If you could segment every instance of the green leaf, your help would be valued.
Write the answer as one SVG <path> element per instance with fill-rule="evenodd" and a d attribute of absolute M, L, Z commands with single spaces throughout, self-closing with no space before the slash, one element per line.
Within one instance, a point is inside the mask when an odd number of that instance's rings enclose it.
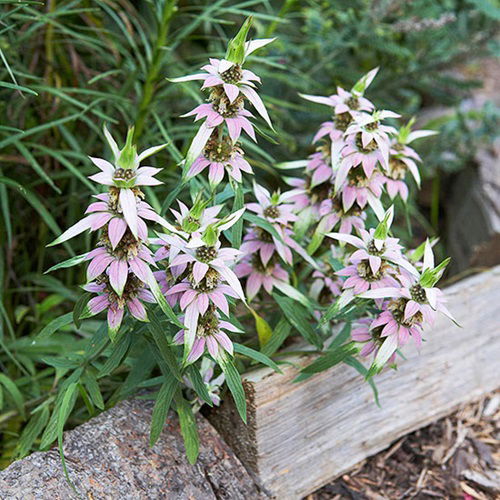
<path fill-rule="evenodd" d="M 0 81 L 0 86 L 2 87 L 20 91 L 21 92 L 25 92 L 38 97 L 38 93 L 33 90 L 26 87 L 14 84 L 7 82 Z"/>
<path fill-rule="evenodd" d="M 312 312 L 314 312 L 314 307 L 310 300 L 303 294 L 298 290 L 292 286 L 287 283 L 283 282 L 279 282 L 273 285 L 285 295 L 285 296 L 298 302 L 304 306 Z"/>
<path fill-rule="evenodd" d="M 196 422 L 196 419 L 189 402 L 184 399 L 180 391 L 178 391 L 175 397 L 176 409 L 179 419 L 182 434 L 188 459 L 193 466 L 196 462 L 199 452 L 199 439 Z"/>
<path fill-rule="evenodd" d="M 162 385 L 156 399 L 152 414 L 150 433 L 150 446 L 152 447 L 157 441 L 163 429 L 170 406 L 175 392 L 178 386 L 178 381 L 172 377 L 167 377 L 165 381 Z"/>
<path fill-rule="evenodd" d="M 139 343 L 138 357 L 132 361 L 130 370 L 124 382 L 118 388 L 108 401 L 109 406 L 113 406 L 118 401 L 133 394 L 138 388 L 141 383 L 149 377 L 151 372 L 156 365 L 156 361 L 149 345 L 145 341 L 141 346 Z"/>
<path fill-rule="evenodd" d="M 76 328 L 80 328 L 81 324 L 81 317 L 92 295 L 91 293 L 87 292 L 82 295 L 78 299 L 73 310 L 73 314 L 72 318 Z"/>
<path fill-rule="evenodd" d="M 151 271 L 148 281 L 149 288 L 156 300 L 161 309 L 169 320 L 172 323 L 180 328 L 184 328 L 184 325 L 182 325 L 174 312 L 166 300 L 156 280 Z"/>
<path fill-rule="evenodd" d="M 4 374 L 0 373 L 0 384 L 4 387 L 6 392 L 10 395 L 22 418 L 25 418 L 24 399 L 16 384 L 8 377 Z"/>
<path fill-rule="evenodd" d="M 235 343 L 234 345 L 234 349 L 236 353 L 241 354 L 250 358 L 271 368 L 276 372 L 281 374 L 283 373 L 277 364 L 267 356 L 261 352 L 255 350 L 241 344 Z"/>
<path fill-rule="evenodd" d="M 368 371 L 362 363 L 354 357 L 349 356 L 344 359 L 343 362 L 357 370 L 363 377 L 367 376 Z M 368 382 L 372 389 L 374 396 L 375 402 L 380 409 L 381 407 L 378 395 L 378 391 L 375 383 L 372 377 L 368 381 Z"/>
<path fill-rule="evenodd" d="M 78 386 L 78 382 L 72 382 L 67 388 L 62 399 L 61 405 L 58 410 L 57 429 L 58 436 L 62 436 L 65 424 L 74 406 L 76 399 Z"/>
<path fill-rule="evenodd" d="M 43 168 L 38 162 L 29 149 L 20 141 L 16 141 L 14 144 L 23 156 L 31 165 L 37 174 L 49 185 L 59 194 L 61 194 L 61 190 L 55 185 L 51 177 L 47 174 Z"/>
<path fill-rule="evenodd" d="M 291 326 L 284 316 L 282 317 L 277 324 L 274 329 L 271 337 L 267 343 L 262 347 L 261 351 L 264 355 L 270 356 L 278 350 L 289 335 L 291 330 Z"/>
<path fill-rule="evenodd" d="M 246 395 L 242 384 L 241 377 L 232 360 L 226 353 L 219 359 L 219 363 L 225 375 L 226 382 L 235 402 L 239 414 L 244 423 L 246 423 Z"/>
<path fill-rule="evenodd" d="M 53 266 L 46 271 L 45 270 L 44 274 L 48 274 L 49 273 L 59 269 L 71 267 L 79 264 L 85 261 L 87 257 L 87 253 L 76 256 L 70 258 Z"/>
<path fill-rule="evenodd" d="M 53 320 L 40 331 L 35 337 L 35 342 L 49 337 L 61 328 L 65 327 L 73 322 L 73 313 L 68 313 L 64 315 L 57 318 Z"/>
<path fill-rule="evenodd" d="M 275 227 L 266 220 L 251 213 L 245 212 L 243 218 L 249 222 L 263 229 L 269 233 L 279 241 L 282 242 L 281 235 L 277 231 Z"/>
<path fill-rule="evenodd" d="M 320 349 L 322 348 L 322 343 L 321 339 L 311 324 L 311 319 L 309 311 L 293 300 L 275 293 L 272 295 L 282 310 L 286 318 L 305 339 L 306 341 Z"/>
<path fill-rule="evenodd" d="M 206 403 L 210 406 L 213 406 L 213 403 L 209 393 L 208 392 L 207 387 L 198 369 L 194 365 L 190 365 L 187 369 L 188 376 L 190 380 L 197 395 Z"/>
<path fill-rule="evenodd" d="M 360 350 L 358 345 L 352 341 L 351 343 L 342 345 L 334 350 L 328 352 L 317 359 L 312 363 L 301 370 L 304 373 L 317 373 L 326 370 L 343 361 L 348 356 L 355 354 Z"/>
<path fill-rule="evenodd" d="M 83 375 L 82 380 L 84 385 L 87 390 L 91 400 L 95 406 L 101 410 L 104 410 L 105 406 L 103 399 L 97 379 L 94 374 L 87 370 L 87 372 Z"/>
<path fill-rule="evenodd" d="M 72 411 L 76 401 L 77 395 L 78 383 L 73 381 L 67 388 L 58 411 L 57 424 L 57 430 L 58 446 L 63 469 L 65 476 L 72 488 L 76 491 L 74 486 L 69 477 L 66 465 L 63 448 L 63 434 L 64 426 Z"/>
<path fill-rule="evenodd" d="M 265 319 L 260 316 L 253 308 L 249 307 L 250 311 L 254 317 L 255 321 L 255 325 L 257 332 L 260 346 L 262 347 L 268 342 L 272 335 L 272 329 Z"/>
<path fill-rule="evenodd" d="M 337 347 L 341 345 L 350 337 L 351 331 L 351 322 L 346 322 L 346 323 L 330 344 L 328 347 L 328 351 L 336 349 Z"/>
<path fill-rule="evenodd" d="M 149 330 L 162 357 L 171 372 L 176 379 L 182 382 L 182 375 L 181 368 L 176 355 L 172 348 L 170 346 L 166 335 L 167 331 L 162 325 L 158 317 L 154 311 L 150 311 L 150 323 L 148 324 Z"/>
<path fill-rule="evenodd" d="M 394 214 L 394 206 L 392 205 L 386 212 L 382 221 L 378 225 L 375 230 L 372 238 L 380 240 L 385 240 L 388 236 Z"/>
<path fill-rule="evenodd" d="M 49 416 L 49 410 L 47 406 L 44 406 L 41 410 L 34 414 L 24 428 L 22 433 L 16 445 L 16 456 L 21 458 L 29 453 L 37 437 L 42 431 L 47 423 Z"/>
<path fill-rule="evenodd" d="M 127 334 L 123 335 L 116 344 L 112 344 L 112 351 L 108 358 L 104 364 L 99 371 L 98 378 L 106 376 L 110 374 L 120 365 L 130 346 L 132 338 L 132 333 L 131 335 L 128 331 Z"/>
<path fill-rule="evenodd" d="M 243 219 L 241 216 L 234 225 L 232 229 L 232 247 L 238 249 L 240 248 L 241 244 L 243 228 Z M 232 211 L 233 213 L 243 208 L 244 204 L 244 197 L 243 190 L 241 184 L 237 183 L 235 190 L 235 194 Z"/>
<path fill-rule="evenodd" d="M 0 176 L 0 183 L 17 190 L 28 202 L 40 216 L 53 233 L 57 236 L 61 235 L 61 230 L 51 213 L 45 207 L 34 193 L 17 182 L 6 177 Z M 74 252 L 68 242 L 64 242 L 64 246 L 72 256 Z"/>
<path fill-rule="evenodd" d="M 340 314 L 340 311 L 354 299 L 354 294 L 352 289 L 348 289 L 343 291 L 341 295 L 330 305 L 326 312 L 321 319 L 321 323 L 323 324 L 333 319 Z"/>

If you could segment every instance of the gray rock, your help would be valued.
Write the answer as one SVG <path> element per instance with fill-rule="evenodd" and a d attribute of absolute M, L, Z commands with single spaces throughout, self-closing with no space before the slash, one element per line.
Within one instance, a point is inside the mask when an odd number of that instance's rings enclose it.
<path fill-rule="evenodd" d="M 65 500 L 82 498 L 89 500 L 111 499 L 115 500 L 168 499 L 259 499 L 264 497 L 234 454 L 210 424 L 201 415 L 197 417 L 200 436 L 200 455 L 196 465 L 190 465 L 185 456 L 184 447 L 177 418 L 171 413 L 160 438 L 152 449 L 148 445 L 152 403 L 141 400 L 128 400 L 71 431 L 65 432 L 64 449 L 68 471 L 78 493 L 74 492 L 65 479 L 58 451 L 38 452 L 14 463 L 0 473 L 0 500 L 31 500 L 38 499 Z"/>

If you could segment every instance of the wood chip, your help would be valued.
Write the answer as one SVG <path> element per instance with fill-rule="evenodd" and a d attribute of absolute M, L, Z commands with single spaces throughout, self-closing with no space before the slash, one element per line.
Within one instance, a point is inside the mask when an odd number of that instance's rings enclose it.
<path fill-rule="evenodd" d="M 494 415 L 499 407 L 500 407 L 500 394 L 497 394 L 490 398 L 483 411 L 483 416 L 486 417 L 490 417 Z"/>
<path fill-rule="evenodd" d="M 441 462 L 442 466 L 451 458 L 463 442 L 468 432 L 468 428 L 464 427 L 460 420 L 458 420 L 457 435 L 455 442 Z"/>
<path fill-rule="evenodd" d="M 460 482 L 460 485 L 463 491 L 474 498 L 478 500 L 490 500 L 484 494 L 475 490 L 471 487 L 465 482 Z"/>
<path fill-rule="evenodd" d="M 466 470 L 462 472 L 462 476 L 466 479 L 475 483 L 481 487 L 493 493 L 500 493 L 500 476 L 493 472 L 486 471 L 482 473 L 476 471 L 470 470 Z"/>

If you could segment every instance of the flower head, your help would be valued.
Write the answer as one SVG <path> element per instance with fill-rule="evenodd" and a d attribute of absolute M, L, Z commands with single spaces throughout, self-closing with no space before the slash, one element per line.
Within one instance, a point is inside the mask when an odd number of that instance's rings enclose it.
<path fill-rule="evenodd" d="M 274 193 L 272 196 L 268 190 L 254 182 L 254 193 L 258 203 L 250 203 L 246 205 L 248 209 L 275 226 L 286 226 L 291 222 L 296 221 L 297 217 L 294 212 L 294 203 L 287 203 L 292 197 L 300 193 L 300 190 L 293 190 L 283 193 Z"/>
<path fill-rule="evenodd" d="M 242 332 L 230 323 L 220 319 L 219 315 L 214 309 L 210 307 L 205 314 L 198 318 L 197 323 L 194 341 L 187 357 L 187 362 L 194 362 L 201 357 L 206 349 L 216 362 L 219 358 L 223 350 L 233 355 L 233 345 L 229 337 L 223 330 L 234 332 Z M 181 330 L 174 336 L 174 342 L 178 344 L 184 344 L 186 337 L 186 330 Z"/>
<path fill-rule="evenodd" d="M 273 287 L 277 286 L 279 288 L 280 284 L 288 282 L 288 274 L 276 261 L 276 259 L 271 259 L 265 266 L 257 255 L 247 258 L 235 267 L 235 274 L 240 278 L 247 277 L 246 288 L 246 294 L 249 301 L 255 297 L 262 287 L 269 293 L 272 293 Z"/>
<path fill-rule="evenodd" d="M 198 174 L 208 167 L 209 171 L 208 179 L 211 185 L 216 186 L 222 181 L 225 171 L 227 171 L 228 175 L 238 182 L 242 182 L 242 171 L 250 174 L 253 173 L 251 166 L 244 158 L 242 150 L 226 137 L 224 137 L 220 140 L 212 134 L 212 138 L 206 144 L 203 154 L 196 159 L 191 166 L 188 172 L 188 178 Z"/>
<path fill-rule="evenodd" d="M 126 307 L 133 317 L 141 321 L 148 321 L 146 310 L 141 301 L 153 303 L 156 301 L 153 295 L 145 286 L 144 282 L 134 276 L 129 277 L 126 282 L 124 289 L 121 295 L 117 294 L 112 286 L 108 275 L 103 274 L 98 277 L 96 281 L 89 283 L 82 288 L 89 292 L 98 294 L 90 300 L 87 305 L 88 315 L 95 315 L 107 309 L 107 319 L 111 338 L 116 334 L 121 324 Z"/>

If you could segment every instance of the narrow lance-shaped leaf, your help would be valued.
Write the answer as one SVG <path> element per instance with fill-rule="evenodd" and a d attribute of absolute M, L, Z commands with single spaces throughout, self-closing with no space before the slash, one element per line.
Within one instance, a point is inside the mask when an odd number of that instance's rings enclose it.
<path fill-rule="evenodd" d="M 218 361 L 225 375 L 226 382 L 232 395 L 239 414 L 245 424 L 247 419 L 246 413 L 247 409 L 245 392 L 241 381 L 241 377 L 232 360 L 226 352 L 218 360 Z"/>
<path fill-rule="evenodd" d="M 186 450 L 186 454 L 190 463 L 195 465 L 199 452 L 199 438 L 196 423 L 196 419 L 191 406 L 189 402 L 182 397 L 182 393 L 178 391 L 175 396 L 176 410 L 178 414 L 181 429 L 181 433 L 183 437 Z"/>
<path fill-rule="evenodd" d="M 178 387 L 178 381 L 172 377 L 166 377 L 165 381 L 162 385 L 156 399 L 152 414 L 150 433 L 150 441 L 149 443 L 151 447 L 156 443 L 162 431 L 174 394 Z"/>

